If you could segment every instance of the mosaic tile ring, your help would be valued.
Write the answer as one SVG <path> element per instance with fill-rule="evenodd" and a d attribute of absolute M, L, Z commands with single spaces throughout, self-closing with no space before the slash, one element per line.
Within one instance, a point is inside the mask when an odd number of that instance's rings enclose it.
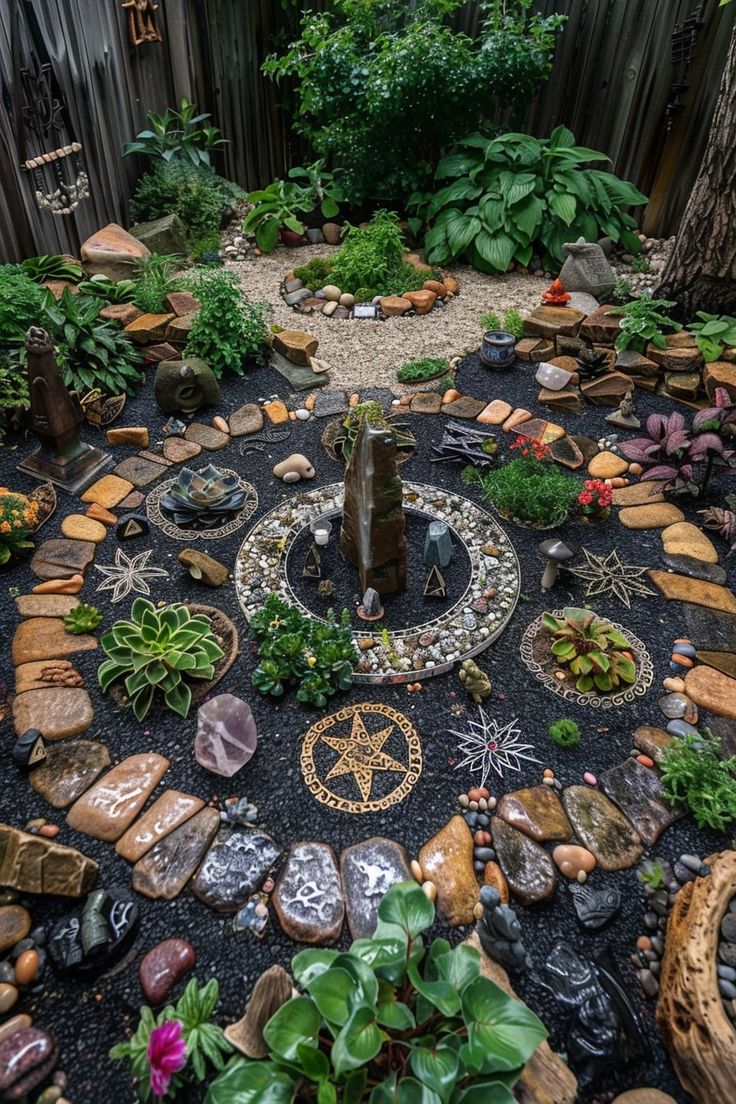
<path fill-rule="evenodd" d="M 653 681 L 654 671 L 652 660 L 642 641 L 625 627 L 606 618 L 603 619 L 625 637 L 635 658 L 637 671 L 637 680 L 635 684 L 615 693 L 603 694 L 594 691 L 580 692 L 574 687 L 558 681 L 551 672 L 546 671 L 534 657 L 534 642 L 543 628 L 543 614 L 539 615 L 525 630 L 520 647 L 521 659 L 529 671 L 550 690 L 569 701 L 595 708 L 608 709 L 630 703 L 647 692 Z M 548 611 L 558 618 L 564 619 L 564 610 Z"/>
<path fill-rule="evenodd" d="M 213 540 L 225 538 L 243 526 L 250 518 L 258 507 L 259 499 L 258 494 L 254 486 L 241 478 L 240 474 L 230 469 L 222 468 L 218 470 L 225 476 L 234 476 L 238 481 L 238 486 L 246 492 L 246 499 L 241 509 L 225 524 L 216 528 L 199 530 L 182 528 L 167 518 L 161 508 L 161 499 L 177 481 L 175 477 L 156 486 L 148 495 L 146 501 L 146 510 L 149 521 L 154 524 L 172 539 L 190 542 L 200 539 Z"/>
<path fill-rule="evenodd" d="M 412 682 L 449 672 L 455 664 L 484 650 L 499 637 L 514 612 L 519 597 L 521 572 L 519 562 L 509 537 L 486 509 L 468 499 L 437 487 L 405 481 L 403 487 L 405 509 L 428 519 L 446 522 L 469 556 L 471 571 L 468 587 L 454 605 L 428 621 L 399 630 L 389 630 L 387 644 L 382 640 L 368 652 L 361 652 L 361 667 L 353 673 L 353 682 L 372 684 Z M 248 622 L 261 607 L 270 592 L 311 617 L 324 621 L 298 599 L 288 579 L 287 566 L 289 551 L 304 529 L 319 518 L 338 516 L 342 511 L 344 488 L 343 483 L 302 490 L 261 517 L 248 534 L 236 558 L 234 573 L 238 597 Z M 497 594 L 482 611 L 473 607 L 491 587 Z M 356 643 L 366 635 L 365 628 L 352 632 Z M 498 556 L 482 551 L 492 545 Z"/>

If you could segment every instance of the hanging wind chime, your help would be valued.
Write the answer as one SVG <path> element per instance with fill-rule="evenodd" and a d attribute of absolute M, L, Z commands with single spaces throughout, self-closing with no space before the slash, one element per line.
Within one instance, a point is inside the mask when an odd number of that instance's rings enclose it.
<path fill-rule="evenodd" d="M 55 80 L 50 62 L 42 62 L 29 32 L 26 38 L 26 56 L 22 58 L 20 18 L 21 10 L 19 5 L 13 27 L 13 70 L 12 103 L 21 169 L 31 175 L 34 186 L 34 197 L 38 207 L 58 216 L 71 215 L 81 200 L 89 197 L 89 182 L 80 158 L 81 144 L 72 139 L 61 100 L 56 91 Z M 31 144 L 40 151 L 29 156 Z"/>
<path fill-rule="evenodd" d="M 123 0 L 121 7 L 127 12 L 129 37 L 131 44 L 136 47 L 146 43 L 162 41 L 162 36 L 157 26 L 156 15 L 160 6 L 152 0 Z"/>

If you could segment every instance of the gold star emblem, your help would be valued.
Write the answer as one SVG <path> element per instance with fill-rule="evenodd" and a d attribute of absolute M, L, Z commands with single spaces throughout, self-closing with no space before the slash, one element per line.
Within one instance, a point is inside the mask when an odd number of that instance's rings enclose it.
<path fill-rule="evenodd" d="M 375 733 L 369 733 L 360 714 L 353 715 L 350 737 L 322 736 L 322 741 L 339 753 L 340 757 L 326 776 L 326 781 L 348 774 L 352 774 L 364 801 L 369 801 L 372 790 L 374 771 L 393 771 L 405 774 L 407 767 L 382 750 L 395 728 L 394 723 Z"/>

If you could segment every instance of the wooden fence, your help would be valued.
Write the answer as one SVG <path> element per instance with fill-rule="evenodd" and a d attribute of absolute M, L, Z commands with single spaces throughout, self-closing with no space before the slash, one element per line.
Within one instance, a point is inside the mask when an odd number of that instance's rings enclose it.
<path fill-rule="evenodd" d="M 0 262 L 38 253 L 76 252 L 81 240 L 107 221 L 124 222 L 136 165 L 121 158 L 121 148 L 144 124 L 147 111 L 162 111 L 185 96 L 210 112 L 230 142 L 220 167 L 223 173 L 250 189 L 267 182 L 305 152 L 292 138 L 278 101 L 279 90 L 261 76 L 259 64 L 278 33 L 294 28 L 298 8 L 271 0 L 160 0 L 158 16 L 164 42 L 131 46 L 120 0 L 0 0 Z M 649 233 L 673 233 L 699 168 L 736 14 L 736 5 L 723 9 L 713 0 L 573 0 L 537 0 L 540 12 L 564 11 L 570 17 L 558 45 L 553 75 L 531 108 L 527 129 L 541 136 L 563 121 L 581 143 L 610 153 L 616 171 L 651 196 L 645 227 Z M 83 144 L 82 159 L 90 180 L 90 195 L 70 217 L 59 217 L 37 208 L 28 174 L 20 171 L 16 128 L 13 119 L 12 25 L 15 16 L 26 35 L 32 30 L 50 60 L 74 137 Z M 674 83 L 683 78 L 683 68 L 672 63 L 672 31 L 695 11 L 703 16 L 680 113 L 667 115 Z M 458 14 L 457 25 L 471 35 L 478 31 L 479 5 L 471 1 Z M 313 0 L 312 6 L 324 7 L 327 0 Z"/>

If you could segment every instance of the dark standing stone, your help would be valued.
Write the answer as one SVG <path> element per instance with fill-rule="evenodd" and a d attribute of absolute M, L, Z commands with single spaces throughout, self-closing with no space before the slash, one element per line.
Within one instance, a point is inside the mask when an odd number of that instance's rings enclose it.
<path fill-rule="evenodd" d="M 11 754 L 14 762 L 20 767 L 29 769 L 42 762 L 47 758 L 46 746 L 41 732 L 35 728 L 30 728 L 21 735 L 13 747 Z"/>
<path fill-rule="evenodd" d="M 676 572 L 693 578 L 713 583 L 717 585 L 725 585 L 727 576 L 726 572 L 720 565 L 707 563 L 689 556 L 664 553 L 662 557 L 665 564 Z"/>
<path fill-rule="evenodd" d="M 273 896 L 273 903 L 282 927 L 286 934 L 297 942 L 312 943 L 331 943 L 338 939 L 343 925 L 345 907 L 336 856 L 331 846 L 323 843 L 308 841 L 292 845 Z"/>
<path fill-rule="evenodd" d="M 151 898 L 171 900 L 178 895 L 195 872 L 216 834 L 219 824 L 219 814 L 214 808 L 206 807 L 156 844 L 133 868 L 133 886 L 135 890 Z"/>
<path fill-rule="evenodd" d="M 250 896 L 260 889 L 274 863 L 281 853 L 281 849 L 270 836 L 258 829 L 226 828 L 220 830 L 214 844 L 206 856 L 193 884 L 194 893 L 211 907 L 224 912 L 236 912 Z"/>
<path fill-rule="evenodd" d="M 497 815 L 492 821 L 491 831 L 498 862 L 507 880 L 510 890 L 525 904 L 529 905 L 546 899 L 554 892 L 556 881 L 555 869 L 552 860 L 544 849 L 530 838 L 508 824 Z"/>
<path fill-rule="evenodd" d="M 736 652 L 736 615 L 684 602 L 682 606 L 688 633 L 697 649 L 704 650 Z"/>
<path fill-rule="evenodd" d="M 158 944 L 149 950 L 140 963 L 139 972 L 140 983 L 149 1005 L 155 1006 L 163 1003 L 176 983 L 192 969 L 196 960 L 196 954 L 193 945 L 186 940 L 173 937 Z"/>
<path fill-rule="evenodd" d="M 131 513 L 119 519 L 116 525 L 116 536 L 118 540 L 122 542 L 144 536 L 148 535 L 150 527 L 147 519 L 144 515 Z"/>
<path fill-rule="evenodd" d="M 568 787 L 563 793 L 563 802 L 566 813 L 580 842 L 592 852 L 601 868 L 608 871 L 625 869 L 633 865 L 642 853 L 641 841 L 634 829 L 615 805 L 600 791 L 590 786 L 579 785 Z"/>
<path fill-rule="evenodd" d="M 29 1027 L 13 1034 L 0 1045 L 0 1091 L 3 1099 L 9 1101 L 21 1099 L 44 1080 L 57 1064 L 58 1058 L 58 1047 L 54 1038 L 50 1033 L 36 1027 Z"/>
<path fill-rule="evenodd" d="M 621 906 L 621 895 L 618 889 L 595 889 L 587 885 L 580 885 L 574 882 L 569 887 L 576 912 L 581 923 L 586 929 L 595 930 L 610 922 L 619 911 Z"/>
<path fill-rule="evenodd" d="M 371 938 L 375 932 L 378 908 L 383 897 L 390 887 L 396 883 L 413 880 L 407 852 L 400 843 L 381 837 L 373 837 L 343 850 L 340 861 L 340 869 L 345 897 L 348 925 L 353 939 Z"/>
<path fill-rule="evenodd" d="M 108 750 L 104 744 L 92 741 L 65 741 L 47 749 L 46 762 L 33 771 L 30 778 L 31 784 L 54 808 L 65 808 L 82 796 L 100 774 L 111 762 Z"/>
<path fill-rule="evenodd" d="M 651 848 L 665 829 L 686 814 L 683 806 L 670 806 L 665 802 L 663 786 L 656 771 L 642 765 L 632 756 L 618 765 L 603 772 L 599 780 L 602 789 L 631 822 L 646 846 Z"/>

